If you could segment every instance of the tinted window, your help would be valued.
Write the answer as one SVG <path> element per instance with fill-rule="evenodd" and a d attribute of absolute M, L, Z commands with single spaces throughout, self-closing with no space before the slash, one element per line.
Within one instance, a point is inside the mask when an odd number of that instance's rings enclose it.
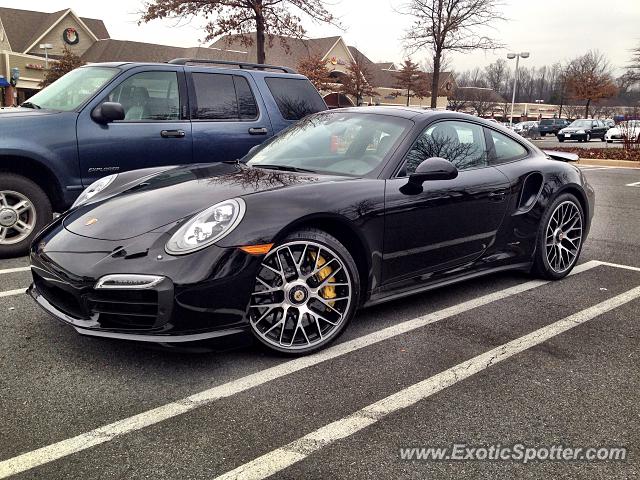
<path fill-rule="evenodd" d="M 125 121 L 156 120 L 176 120 L 180 117 L 178 81 L 176 72 L 142 72 L 131 76 L 112 91 L 106 101 L 120 103 L 125 111 Z"/>
<path fill-rule="evenodd" d="M 554 124 L 554 120 L 550 119 L 543 119 L 542 121 L 541 119 L 540 125 L 552 125 Z"/>
<path fill-rule="evenodd" d="M 193 118 L 198 119 L 214 119 L 218 120 L 227 119 L 238 119 L 238 106 L 234 84 L 233 76 L 224 74 L 193 73 L 192 77 L 195 89 L 196 103 L 193 114 Z"/>
<path fill-rule="evenodd" d="M 487 166 L 487 158 L 483 130 L 480 126 L 465 122 L 443 121 L 430 126 L 424 131 L 407 155 L 402 175 L 413 173 L 419 164 L 430 157 L 441 157 L 447 159 L 460 170 L 478 167 Z"/>
<path fill-rule="evenodd" d="M 253 94 L 246 78 L 239 76 L 234 76 L 234 80 L 238 104 L 239 119 L 255 119 L 258 115 L 258 108 Z"/>
<path fill-rule="evenodd" d="M 258 117 L 258 109 L 255 98 L 247 81 L 244 77 L 235 75 L 225 74 L 193 73 L 192 75 L 196 100 L 193 112 L 193 119 L 210 120 L 224 120 L 253 119 Z"/>
<path fill-rule="evenodd" d="M 321 111 L 326 110 L 326 106 L 324 102 L 317 91 L 309 81 L 305 79 L 283 78 L 271 77 L 265 79 L 268 87 L 276 102 L 283 117 L 288 120 L 299 120 L 307 115 Z"/>
<path fill-rule="evenodd" d="M 496 163 L 503 163 L 508 162 L 522 158 L 528 154 L 527 150 L 517 142 L 502 134 L 491 130 L 490 135 L 492 139 L 496 157 Z"/>

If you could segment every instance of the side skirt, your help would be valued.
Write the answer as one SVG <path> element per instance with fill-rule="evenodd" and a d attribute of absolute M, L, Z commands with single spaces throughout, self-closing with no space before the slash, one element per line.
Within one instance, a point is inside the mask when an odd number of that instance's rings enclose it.
<path fill-rule="evenodd" d="M 520 263 L 500 266 L 483 270 L 470 272 L 457 276 L 439 280 L 432 283 L 424 284 L 420 285 L 413 289 L 403 290 L 399 292 L 395 292 L 372 293 L 367 301 L 360 308 L 364 308 L 413 295 L 419 293 L 437 289 L 441 287 L 461 282 L 475 278 L 484 276 L 495 273 L 514 270 L 528 272 L 534 264 L 531 262 Z"/>

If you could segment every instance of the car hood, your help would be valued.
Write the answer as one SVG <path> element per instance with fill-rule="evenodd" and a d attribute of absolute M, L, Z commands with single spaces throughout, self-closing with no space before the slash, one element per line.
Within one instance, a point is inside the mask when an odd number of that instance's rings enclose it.
<path fill-rule="evenodd" d="M 169 169 L 151 176 L 145 175 L 138 181 L 129 182 L 123 187 L 114 191 L 109 188 L 98 195 L 92 203 L 81 206 L 68 214 L 64 221 L 65 228 L 73 233 L 92 238 L 107 240 L 125 240 L 155 230 L 191 216 L 219 202 L 236 197 L 243 197 L 270 190 L 298 187 L 313 183 L 342 181 L 353 177 L 299 173 L 249 167 L 242 164 L 215 163 L 203 165 L 193 165 Z"/>
<path fill-rule="evenodd" d="M 8 119 L 22 117 L 28 117 L 50 115 L 54 115 L 59 113 L 58 111 L 27 108 L 17 107 L 19 108 L 8 108 L 0 109 L 0 120 L 4 119 Z"/>

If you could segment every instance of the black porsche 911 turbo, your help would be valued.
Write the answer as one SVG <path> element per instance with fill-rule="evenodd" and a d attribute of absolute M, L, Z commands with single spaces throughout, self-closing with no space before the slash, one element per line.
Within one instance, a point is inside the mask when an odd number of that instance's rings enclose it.
<path fill-rule="evenodd" d="M 465 114 L 391 107 L 337 109 L 312 115 L 258 147 L 238 162 L 202 164 L 131 171 L 103 178 L 86 189 L 74 206 L 40 233 L 31 247 L 33 283 L 28 292 L 47 312 L 86 335 L 164 343 L 192 341 L 252 333 L 262 344 L 281 353 L 304 354 L 325 347 L 343 331 L 357 309 L 477 276 L 508 269 L 526 270 L 550 280 L 565 277 L 576 264 L 593 216 L 594 192 L 579 169 L 566 162 L 571 155 L 544 151 L 499 125 Z"/>

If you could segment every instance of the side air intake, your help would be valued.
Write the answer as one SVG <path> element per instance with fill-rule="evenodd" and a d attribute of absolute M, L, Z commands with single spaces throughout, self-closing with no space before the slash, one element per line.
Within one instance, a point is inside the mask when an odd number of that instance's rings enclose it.
<path fill-rule="evenodd" d="M 543 184 L 543 178 L 542 174 L 538 172 L 531 173 L 525 178 L 518 207 L 518 213 L 524 213 L 530 210 L 535 203 L 541 191 Z"/>

